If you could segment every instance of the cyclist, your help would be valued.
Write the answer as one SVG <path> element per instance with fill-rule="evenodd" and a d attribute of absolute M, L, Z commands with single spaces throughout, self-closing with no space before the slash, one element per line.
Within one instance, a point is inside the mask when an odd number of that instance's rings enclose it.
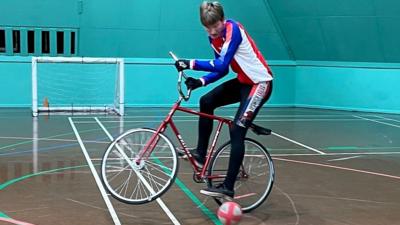
<path fill-rule="evenodd" d="M 225 19 L 222 5 L 218 2 L 212 2 L 204 1 L 200 6 L 200 19 L 208 34 L 210 42 L 215 54 L 215 59 L 212 60 L 182 59 L 175 62 L 176 68 L 180 71 L 187 69 L 206 71 L 210 72 L 199 79 L 189 77 L 185 82 L 188 88 L 192 90 L 209 84 L 218 80 L 228 74 L 230 65 L 233 71 L 237 73 L 237 77 L 221 84 L 200 98 L 200 112 L 210 114 L 214 114 L 214 110 L 218 107 L 239 102 L 239 107 L 235 116 L 234 122 L 230 128 L 231 150 L 227 175 L 223 183 L 217 186 L 204 189 L 200 191 L 203 194 L 214 197 L 234 198 L 234 184 L 244 157 L 244 140 L 248 129 L 261 107 L 270 97 L 272 90 L 272 73 L 268 65 L 252 39 L 241 24 L 231 19 Z M 213 127 L 213 122 L 211 119 L 200 117 L 198 130 L 199 134 L 198 139 L 197 148 L 190 151 L 196 162 L 200 166 L 204 164 L 210 137 Z"/>

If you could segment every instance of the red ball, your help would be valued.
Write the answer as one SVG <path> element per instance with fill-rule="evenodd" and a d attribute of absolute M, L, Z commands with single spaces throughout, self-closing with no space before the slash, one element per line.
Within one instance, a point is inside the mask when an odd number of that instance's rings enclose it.
<path fill-rule="evenodd" d="M 234 202 L 228 201 L 229 202 L 225 202 L 218 208 L 217 215 L 222 224 L 227 225 L 233 225 L 239 223 L 239 222 L 241 219 L 242 215 L 242 211 L 240 205 Z"/>

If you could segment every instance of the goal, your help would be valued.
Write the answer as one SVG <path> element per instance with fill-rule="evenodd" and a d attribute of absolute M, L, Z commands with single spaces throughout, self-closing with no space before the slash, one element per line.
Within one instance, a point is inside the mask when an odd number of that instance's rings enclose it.
<path fill-rule="evenodd" d="M 36 116 L 41 113 L 61 112 L 68 113 L 80 112 L 87 113 L 114 113 L 120 115 L 124 115 L 124 60 L 120 58 L 102 58 L 80 57 L 32 57 L 32 115 Z"/>

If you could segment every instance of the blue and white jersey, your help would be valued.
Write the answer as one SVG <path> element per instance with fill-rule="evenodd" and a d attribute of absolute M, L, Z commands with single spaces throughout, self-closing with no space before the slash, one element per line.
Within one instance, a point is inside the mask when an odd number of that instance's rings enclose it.
<path fill-rule="evenodd" d="M 220 37 L 215 39 L 209 38 L 211 45 L 214 50 L 216 58 L 213 60 L 192 60 L 191 64 L 191 68 L 196 70 L 212 72 L 202 77 L 202 79 L 206 85 L 216 81 L 229 73 L 229 64 L 233 71 L 237 73 L 238 79 L 241 83 L 252 85 L 272 80 L 272 73 L 268 65 L 263 56 L 252 39 L 241 24 L 232 20 L 226 20 L 224 34 Z"/>

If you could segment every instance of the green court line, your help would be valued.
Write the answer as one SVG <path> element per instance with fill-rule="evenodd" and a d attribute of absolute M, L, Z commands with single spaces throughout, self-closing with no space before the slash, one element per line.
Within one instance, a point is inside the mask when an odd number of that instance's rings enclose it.
<path fill-rule="evenodd" d="M 4 213 L 0 211 L 0 218 L 12 218 L 10 217 Z"/>
<path fill-rule="evenodd" d="M 208 208 L 204 206 L 200 200 L 190 191 L 190 189 L 185 186 L 183 182 L 181 182 L 177 177 L 175 181 L 175 182 L 188 197 L 201 209 L 203 213 L 211 219 L 214 223 L 214 224 L 221 225 L 222 225 L 221 221 L 219 220 L 215 214 L 216 213 L 211 212 Z"/>
<path fill-rule="evenodd" d="M 176 183 L 187 196 L 201 209 L 203 213 L 211 219 L 214 223 L 218 225 L 223 225 L 222 224 L 213 212 L 211 212 L 208 208 L 204 206 L 200 200 L 190 191 L 190 189 L 185 186 L 183 182 L 176 178 L 175 181 Z M 25 175 L 21 177 L 10 180 L 2 184 L 0 184 L 0 191 L 13 184 L 32 177 L 50 173 L 62 171 L 71 169 L 75 169 L 79 168 L 88 167 L 88 165 L 81 165 L 79 166 L 67 167 L 50 170 L 31 174 Z M 8 216 L 4 214 L 0 211 L 0 217 L 10 218 Z M 101 164 L 95 164 L 97 165 L 95 166 L 99 165 Z"/>
<path fill-rule="evenodd" d="M 13 184 L 21 181 L 32 177 L 41 175 L 49 173 L 61 171 L 70 169 L 74 169 L 78 168 L 87 167 L 87 165 L 83 165 L 79 166 L 69 167 L 55 169 L 36 173 L 30 174 L 17 178 L 7 181 L 0 185 L 0 191 Z M 10 218 L 11 220 L 11 217 L 0 211 L 0 218 Z"/>
<path fill-rule="evenodd" d="M 176 183 L 187 196 L 201 209 L 203 213 L 211 219 L 214 223 L 215 224 L 221 225 L 222 224 L 218 218 L 216 217 L 215 213 L 211 212 L 208 208 L 204 206 L 200 200 L 190 191 L 190 189 L 185 186 L 183 182 L 176 178 L 175 181 Z M 8 186 L 28 178 L 54 172 L 57 172 L 70 169 L 74 169 L 78 168 L 87 167 L 87 165 L 82 165 L 80 166 L 68 167 L 55 169 L 26 175 L 18 178 L 13 179 L 2 184 L 0 184 L 0 190 L 2 190 Z M 6 146 L 1 147 L 0 150 L 8 147 L 12 147 L 33 142 L 33 140 L 29 140 L 31 141 L 26 141 Z M 53 138 L 67 135 L 71 134 L 75 134 L 73 132 L 69 132 L 69 133 L 60 134 L 52 136 L 46 137 L 47 138 Z M 84 133 L 98 130 L 102 130 L 100 129 L 88 129 L 90 130 L 86 130 L 80 131 L 80 133 Z M 111 128 L 115 128 L 120 126 L 113 126 L 115 127 L 109 127 Z"/>
<path fill-rule="evenodd" d="M 175 181 L 175 182 L 180 189 L 196 204 L 207 217 L 212 220 L 214 224 L 221 225 L 222 225 L 221 221 L 217 218 L 215 214 L 212 212 L 206 207 L 202 203 L 196 196 L 193 192 L 191 192 L 189 188 L 178 178 L 176 176 Z M 155 163 L 161 166 L 163 166 L 163 163 L 157 158 L 155 158 Z M 167 169 L 163 168 L 164 172 L 171 174 Z"/>
<path fill-rule="evenodd" d="M 88 165 L 80 165 L 82 166 L 77 166 L 60 168 L 44 171 L 36 173 L 29 174 L 7 181 L 2 184 L 0 184 L 0 191 L 13 184 L 21 181 L 32 177 L 41 175 L 49 173 L 57 172 L 70 169 L 75 169 L 79 168 L 88 167 Z M 101 165 L 99 164 L 98 164 L 96 165 Z"/>

